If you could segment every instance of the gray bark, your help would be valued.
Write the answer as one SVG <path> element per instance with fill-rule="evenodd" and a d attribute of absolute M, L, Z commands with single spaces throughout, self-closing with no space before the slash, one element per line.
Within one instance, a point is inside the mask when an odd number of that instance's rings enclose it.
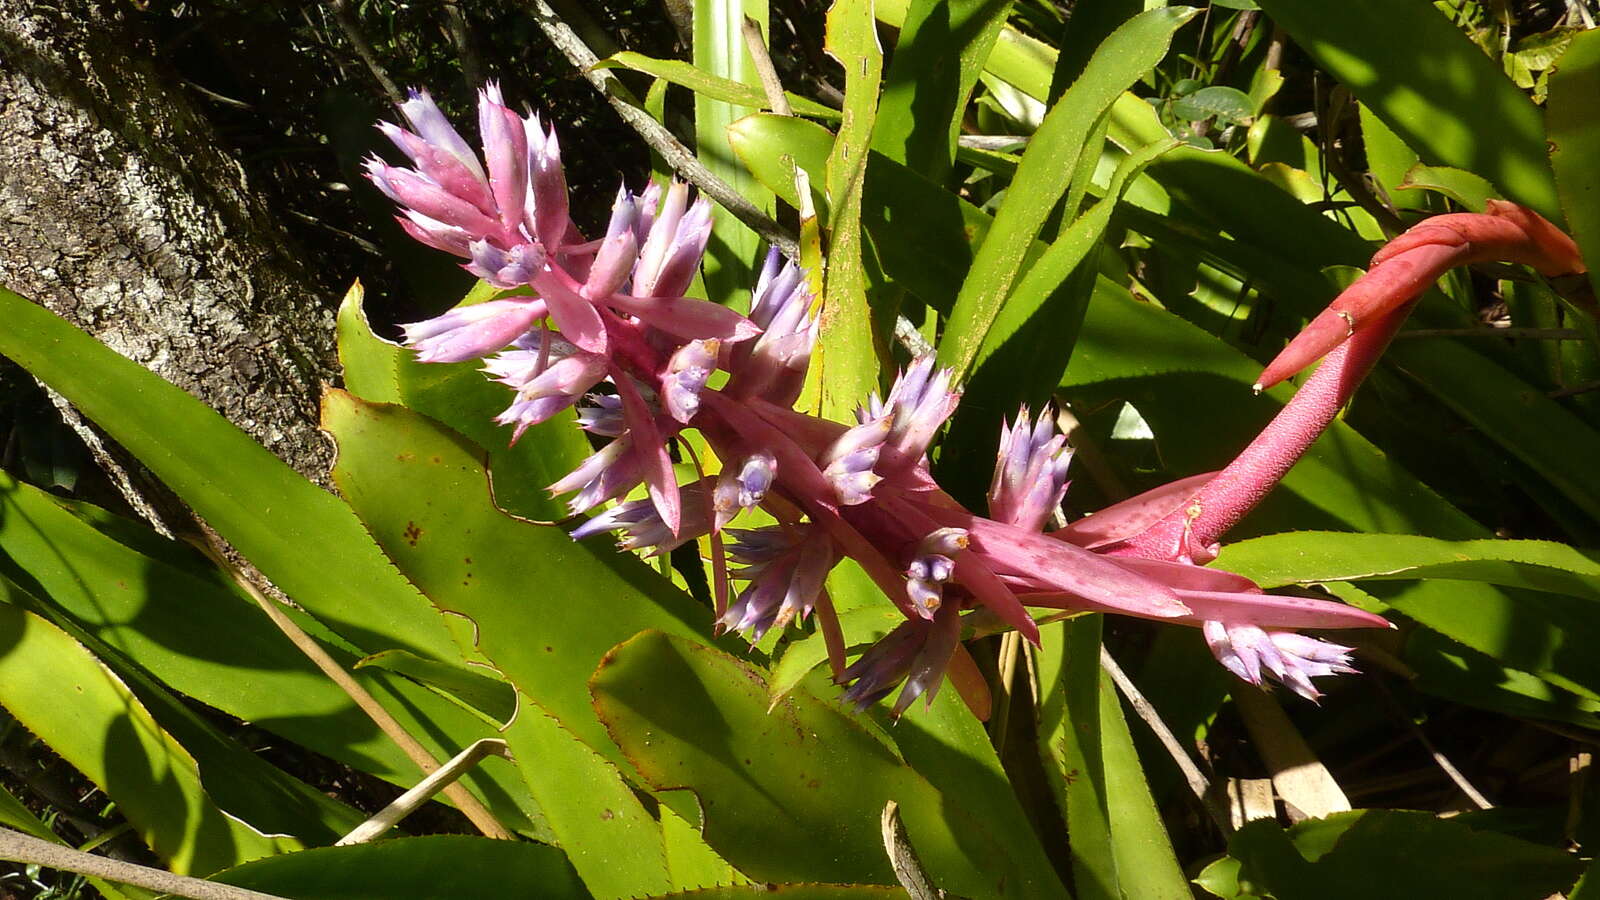
<path fill-rule="evenodd" d="M 332 454 L 316 427 L 319 387 L 334 371 L 332 299 L 250 186 L 238 161 L 230 157 L 124 2 L 113 0 L 0 0 L 0 283 L 66 317 L 111 347 L 199 397 L 303 473 L 321 481 Z"/>

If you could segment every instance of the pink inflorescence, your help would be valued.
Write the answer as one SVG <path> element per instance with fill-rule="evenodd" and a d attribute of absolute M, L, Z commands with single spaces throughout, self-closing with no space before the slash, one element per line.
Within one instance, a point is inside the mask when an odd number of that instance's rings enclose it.
<path fill-rule="evenodd" d="M 711 205 L 681 184 L 618 193 L 604 236 L 588 239 L 570 219 L 557 139 L 535 116 L 518 116 L 492 84 L 478 96 L 483 158 L 473 152 L 425 92 L 415 92 L 399 109 L 410 128 L 379 125 L 414 165 L 407 169 L 369 160 L 369 178 L 402 207 L 401 225 L 419 241 L 466 259 L 465 268 L 512 295 L 407 326 L 407 340 L 424 362 L 485 358 L 485 372 L 515 392 L 498 422 L 513 427 L 512 437 L 578 403 L 578 424 L 607 443 L 552 489 L 579 515 L 646 486 L 648 497 L 615 504 L 576 528 L 575 538 L 614 530 L 626 549 L 662 553 L 712 533 L 741 566 L 731 573 L 745 588 L 717 611 L 719 625 L 757 638 L 812 614 L 832 616 L 825 585 L 828 572 L 847 556 L 857 562 L 904 615 L 906 621 L 846 668 L 837 647 L 831 661 L 849 700 L 865 707 L 905 684 L 893 708 L 897 716 L 919 695 L 931 702 L 966 633 L 1013 629 L 1038 642 L 1034 609 L 1105 611 L 1201 627 L 1222 664 L 1254 684 L 1265 674 L 1314 699 L 1310 676 L 1348 671 L 1348 649 L 1294 633 L 1294 629 L 1386 626 L 1384 619 L 1334 602 L 1267 595 L 1247 579 L 1180 560 L 1107 552 L 1172 509 L 1181 495 L 1160 491 L 1092 516 L 1093 526 L 1043 532 L 1064 495 L 1070 451 L 1048 414 L 1033 420 L 1025 409 L 1003 431 L 985 518 L 960 506 L 931 479 L 926 451 L 961 399 L 949 373 L 926 358 L 913 359 L 884 397 L 869 397 L 850 425 L 794 411 L 819 330 L 804 271 L 770 253 L 755 285 L 750 316 L 684 294 L 698 268 L 711 229 Z M 668 443 L 689 426 L 697 429 L 722 463 L 721 473 L 679 485 L 668 454 Z M 777 524 L 728 530 L 730 522 L 758 506 Z M 709 386 L 716 370 L 727 373 L 721 388 Z"/>

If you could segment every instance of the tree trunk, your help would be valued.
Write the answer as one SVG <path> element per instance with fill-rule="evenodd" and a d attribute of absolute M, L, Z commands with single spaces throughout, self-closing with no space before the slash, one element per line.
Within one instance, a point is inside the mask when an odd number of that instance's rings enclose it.
<path fill-rule="evenodd" d="M 72 321 L 114 349 L 196 395 L 304 474 L 322 480 L 332 453 L 316 426 L 320 383 L 334 376 L 332 298 L 257 195 L 206 119 L 195 110 L 175 73 L 161 63 L 162 52 L 122 2 L 7 0 L 0 4 L 0 282 Z"/>

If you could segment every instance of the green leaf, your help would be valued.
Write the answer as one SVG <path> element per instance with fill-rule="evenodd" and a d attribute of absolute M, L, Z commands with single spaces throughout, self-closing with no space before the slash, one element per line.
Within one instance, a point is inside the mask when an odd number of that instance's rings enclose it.
<path fill-rule="evenodd" d="M 1389 350 L 1388 359 L 1402 371 L 1418 380 L 1429 392 L 1510 453 L 1524 462 L 1592 517 L 1600 521 L 1600 470 L 1591 462 L 1600 458 L 1600 432 L 1536 387 L 1521 380 L 1482 355 L 1452 341 L 1401 341 Z"/>
<path fill-rule="evenodd" d="M 764 672 L 712 648 L 655 632 L 645 632 L 611 652 L 591 682 L 595 706 L 608 728 L 652 790 L 693 790 L 705 812 L 705 839 L 741 871 L 759 881 L 859 881 L 890 885 L 894 881 L 878 833 L 878 817 L 887 800 L 897 800 L 912 842 L 936 883 L 948 891 L 967 896 L 1062 896 L 1060 883 L 1019 866 L 1016 849 L 995 838 L 982 817 L 932 787 L 851 716 L 801 690 L 793 691 L 768 713 L 769 695 Z"/>
<path fill-rule="evenodd" d="M 358 661 L 354 668 L 373 666 L 405 676 L 482 714 L 494 725 L 509 721 L 516 711 L 515 689 L 505 682 L 464 668 L 419 657 L 406 651 L 390 650 L 371 655 Z"/>
<path fill-rule="evenodd" d="M 872 139 L 872 148 L 938 184 L 950 174 L 956 148 L 956 140 L 969 98 L 1013 3 L 1009 0 L 916 0 L 907 10 L 883 88 Z"/>
<path fill-rule="evenodd" d="M 467 897 L 530 897 L 581 900 L 591 897 L 560 850 L 549 846 L 456 835 L 394 838 L 365 844 L 314 849 L 254 862 L 218 874 L 210 880 L 262 892 L 305 900 L 455 900 Z"/>
<path fill-rule="evenodd" d="M 456 650 L 447 630 L 420 595 L 393 570 L 346 504 L 303 478 L 204 404 L 107 348 L 44 309 L 0 287 L 0 351 L 60 392 L 149 468 L 277 586 L 313 614 L 368 650 L 402 648 L 441 659 L 455 659 Z"/>
<path fill-rule="evenodd" d="M 1172 111 L 1175 116 L 1188 121 L 1199 121 L 1215 118 L 1219 125 L 1238 124 L 1247 124 L 1253 119 L 1254 106 L 1249 96 L 1236 88 L 1215 85 L 1202 88 L 1173 100 Z"/>
<path fill-rule="evenodd" d="M 1086 615 L 1048 626 L 1037 658 L 1041 693 L 1038 744 L 1044 766 L 1069 831 L 1077 897 L 1188 898 L 1190 894 L 1155 805 L 1112 682 L 1101 673 L 1100 660 L 1102 615 Z"/>
<path fill-rule="evenodd" d="M 376 402 L 400 402 L 400 395 L 395 373 L 406 351 L 400 346 L 381 339 L 372 332 L 364 311 L 364 287 L 357 280 L 349 289 L 339 307 L 336 323 L 338 352 L 345 388 L 363 398 Z"/>
<path fill-rule="evenodd" d="M 633 51 L 623 51 L 600 61 L 593 67 L 599 69 L 621 67 L 645 73 L 727 104 L 758 109 L 766 107 L 767 99 L 762 89 L 757 85 L 717 76 L 688 62 L 653 58 Z M 785 95 L 794 111 L 800 115 L 832 120 L 840 119 L 841 111 L 823 105 L 806 97 L 785 91 Z"/>
<path fill-rule="evenodd" d="M 73 623 L 112 660 L 124 657 L 136 664 L 134 688 L 140 690 L 144 671 L 169 688 L 355 768 L 408 788 L 421 777 L 414 764 L 245 597 L 210 562 L 138 525 L 81 504 L 71 504 L 0 476 L 0 570 Z M 482 720 L 426 689 L 375 669 L 353 673 L 436 757 L 447 758 L 477 739 L 495 733 Z M 465 777 L 465 783 L 483 795 L 496 815 L 513 827 L 531 827 L 511 796 L 525 797 L 520 781 L 502 760 L 488 760 Z M 293 610 L 285 611 L 326 644 L 323 648 L 348 668 L 356 658 L 328 641 L 323 627 Z M 333 817 L 327 826 L 339 835 L 348 829 L 345 818 Z M 296 807 L 280 799 L 283 815 L 294 815 Z M 251 769 L 234 766 L 242 777 L 256 777 Z"/>
<path fill-rule="evenodd" d="M 1235 887 L 1240 893 L 1217 892 L 1219 896 L 1256 896 L 1269 893 L 1278 900 L 1316 900 L 1357 897 L 1448 897 L 1463 900 L 1539 900 L 1569 888 L 1583 869 L 1583 863 L 1570 854 L 1500 834 L 1476 831 L 1465 825 L 1419 811 L 1361 810 L 1308 820 L 1285 832 L 1271 819 L 1255 820 L 1237 831 L 1229 842 L 1229 856 L 1237 865 L 1236 876 L 1228 878 L 1226 860 L 1212 866 L 1199 880 L 1206 889 Z"/>
<path fill-rule="evenodd" d="M 939 363 L 954 368 L 959 379 L 968 373 L 990 328 L 1018 277 L 1033 239 L 1068 186 L 1085 144 L 1100 118 L 1127 86 L 1148 72 L 1165 54 L 1173 33 L 1198 11 L 1185 7 L 1149 10 L 1117 29 L 1091 59 L 1083 75 L 1052 109 L 1030 141 L 996 220 L 978 250 L 956 302 L 939 349 Z"/>
<path fill-rule="evenodd" d="M 1257 538 L 1228 545 L 1214 565 L 1250 578 L 1265 588 L 1329 581 L 1441 578 L 1475 581 L 1568 594 L 1600 603 L 1600 563 L 1591 556 L 1561 543 L 1534 540 L 1483 540 L 1453 541 L 1399 534 L 1346 534 L 1326 532 L 1298 532 Z"/>
<path fill-rule="evenodd" d="M 1411 684 L 1416 690 L 1451 701 L 1519 718 L 1534 718 L 1566 723 L 1590 730 L 1600 730 L 1600 701 L 1565 690 L 1536 675 L 1503 665 L 1486 655 L 1448 638 L 1430 628 L 1418 628 L 1405 645 L 1404 661 L 1416 676 Z M 1352 602 L 1346 593 L 1353 585 L 1333 585 L 1335 592 Z M 1437 582 L 1442 589 L 1449 590 L 1450 582 Z"/>
<path fill-rule="evenodd" d="M 868 298 L 861 223 L 862 193 L 882 71 L 882 59 L 870 0 L 837 0 L 829 10 L 826 23 L 826 50 L 845 65 L 846 77 L 844 116 L 824 167 L 826 191 L 829 200 L 828 237 L 821 309 L 819 315 L 821 333 L 807 376 L 807 384 L 819 386 L 817 412 L 832 420 L 844 420 L 878 385 L 878 350 Z"/>
<path fill-rule="evenodd" d="M 760 85 L 741 33 L 744 17 L 752 18 L 767 32 L 767 0 L 694 0 L 692 57 L 694 66 L 716 77 L 755 86 Z M 725 102 L 705 94 L 695 94 L 695 146 L 697 157 L 708 169 L 761 209 L 770 213 L 773 202 L 771 193 L 748 175 L 731 154 L 727 134 L 729 125 L 756 108 Z M 752 269 L 761 244 L 756 234 L 733 216 L 716 216 L 707 252 L 701 267 L 708 299 L 725 304 L 747 297 L 753 284 Z"/>
<path fill-rule="evenodd" d="M 1595 164 L 1600 158 L 1600 125 L 1594 117 L 1593 99 L 1600 94 L 1600 39 L 1593 32 L 1586 32 L 1574 38 L 1550 76 L 1546 118 L 1550 148 L 1550 162 L 1553 168 L 1562 211 L 1565 215 L 1567 229 L 1577 242 L 1584 257 L 1591 262 L 1589 275 L 1592 284 L 1600 290 L 1600 171 Z"/>
<path fill-rule="evenodd" d="M 0 604 L 0 703 L 25 727 L 112 798 L 142 840 L 179 874 L 204 874 L 298 846 L 292 839 L 266 837 L 223 813 L 205 793 L 194 758 L 162 728 L 119 678 L 63 631 L 16 605 L 15 587 L 0 578 L 0 593 L 7 602 Z"/>
<path fill-rule="evenodd" d="M 1600 869 L 1600 862 L 1592 862 L 1574 887 L 1567 895 L 1567 900 L 1595 900 L 1600 897 Z"/>
<path fill-rule="evenodd" d="M 1558 210 L 1556 191 L 1546 155 L 1544 126 L 1537 107 L 1444 13 L 1430 3 L 1357 0 L 1332 5 L 1314 0 L 1257 0 L 1270 18 L 1283 27 L 1314 60 L 1377 114 L 1429 165 L 1451 166 L 1483 175 L 1510 197 L 1552 218 Z"/>
<path fill-rule="evenodd" d="M 513 390 L 487 379 L 478 360 L 451 364 L 421 363 L 408 351 L 397 362 L 396 373 L 401 403 L 458 431 L 488 452 L 490 474 L 488 478 L 496 504 L 506 512 L 535 521 L 551 521 L 567 518 L 565 505 L 550 496 L 545 488 L 573 470 L 592 452 L 570 408 L 526 430 L 516 444 L 511 444 L 511 429 L 492 421 L 515 399 Z"/>
<path fill-rule="evenodd" d="M 1468 211 L 1482 212 L 1488 198 L 1497 197 L 1498 193 L 1486 179 L 1474 173 L 1448 167 L 1423 165 L 1419 163 L 1408 169 L 1398 185 L 1400 189 L 1422 189 L 1435 191 L 1453 200 Z"/>
<path fill-rule="evenodd" d="M 1506 665 L 1542 676 L 1564 687 L 1600 700 L 1600 662 L 1583 649 L 1600 640 L 1594 612 L 1600 600 L 1600 563 L 1566 545 L 1535 541 L 1447 541 L 1403 535 L 1358 535 L 1309 532 L 1270 536 L 1228 545 L 1216 564 L 1272 588 L 1293 583 L 1356 581 L 1388 605 L 1426 625 Z"/>
<path fill-rule="evenodd" d="M 508 680 L 591 747 L 622 763 L 594 716 L 584 684 L 606 650 L 644 628 L 659 628 L 690 636 L 710 633 L 711 614 L 631 554 L 615 552 L 606 541 L 575 542 L 560 528 L 515 520 L 494 507 L 485 491 L 481 451 L 448 429 L 404 407 L 368 403 L 336 390 L 324 402 L 325 424 L 340 446 L 334 479 L 393 562 L 441 609 L 473 621 L 479 648 Z"/>
<path fill-rule="evenodd" d="M 504 734 L 519 764 L 518 768 L 549 822 L 558 842 L 568 850 L 570 861 L 591 891 L 602 897 L 636 896 L 686 886 L 670 878 L 661 829 L 644 807 L 618 768 L 597 753 L 524 694 L 518 714 Z"/>
<path fill-rule="evenodd" d="M 810 635 L 790 640 L 772 670 L 769 682 L 773 702 L 780 700 L 799 685 L 813 670 L 827 660 L 827 652 L 823 635 L 820 629 Z M 867 606 L 840 612 L 839 619 L 847 647 L 859 647 L 876 642 L 904 620 L 904 616 L 889 604 L 874 603 Z M 868 581 L 864 587 L 876 600 L 882 596 L 875 584 Z M 837 604 L 839 591 L 831 582 L 828 590 Z"/>

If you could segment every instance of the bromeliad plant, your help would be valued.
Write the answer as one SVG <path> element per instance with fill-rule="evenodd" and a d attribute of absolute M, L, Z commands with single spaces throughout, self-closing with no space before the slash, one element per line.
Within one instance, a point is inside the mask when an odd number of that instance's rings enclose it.
<path fill-rule="evenodd" d="M 1543 80 L 1548 117 L 1432 4 L 1260 2 L 1261 11 L 1132 10 L 1079 0 L 1059 51 L 1031 36 L 1056 29 L 1051 3 L 836 2 L 825 49 L 844 64 L 840 110 L 755 77 L 735 16 L 702 18 L 692 64 L 625 53 L 595 62 L 541 2 L 538 20 L 668 160 L 648 183 L 628 177 L 600 225 L 569 190 L 556 131 L 488 85 L 476 98 L 478 150 L 420 90 L 379 131 L 404 157 L 365 163 L 410 238 L 460 259 L 481 284 L 457 307 L 406 328 L 403 348 L 376 337 L 353 289 L 338 318 L 343 384 L 322 399 L 338 496 L 307 482 L 197 402 L 16 296 L 0 291 L 0 350 L 64 394 L 146 465 L 295 604 L 282 607 L 236 584 L 230 567 L 96 509 L 0 480 L 0 707 L 114 800 L 124 822 L 170 869 L 290 896 L 470 896 L 643 897 L 685 892 L 878 898 L 914 869 L 958 897 L 1188 897 L 1185 867 L 1228 849 L 1196 882 L 1221 897 L 1385 896 L 1371 873 L 1415 873 L 1409 894 L 1543 897 L 1571 887 L 1592 844 L 1593 797 L 1544 803 L 1558 848 L 1463 809 L 1487 805 L 1472 765 L 1392 804 L 1463 813 L 1349 811 L 1361 765 L 1323 767 L 1315 753 L 1402 745 L 1438 708 L 1551 741 L 1543 727 L 1600 729 L 1594 557 L 1544 537 L 1600 537 L 1600 441 L 1582 379 L 1600 376 L 1584 256 L 1595 256 L 1591 126 L 1600 47 L 1584 32 Z M 460 778 L 443 796 L 482 834 L 366 841 L 401 812 L 372 817 L 255 752 L 263 736 L 405 789 Z M 1286 33 L 1361 101 L 1316 112 L 1316 144 L 1278 115 L 1273 95 L 1294 73 Z M 660 125 L 667 82 L 695 92 L 696 161 Z M 1265 769 L 1297 825 L 1283 831 L 1244 789 Z M 52 830 L 0 793 L 0 823 L 53 840 Z M 1452 80 L 1415 61 L 1394 35 L 1423 35 Z M 660 79 L 637 107 L 613 68 Z M 1489 345 L 1512 333 L 1559 337 L 1557 349 Z M 1373 725 L 1378 690 L 1416 707 Z M 1120 690 L 1165 744 L 1125 720 Z M 761 212 L 792 209 L 793 234 Z"/>

